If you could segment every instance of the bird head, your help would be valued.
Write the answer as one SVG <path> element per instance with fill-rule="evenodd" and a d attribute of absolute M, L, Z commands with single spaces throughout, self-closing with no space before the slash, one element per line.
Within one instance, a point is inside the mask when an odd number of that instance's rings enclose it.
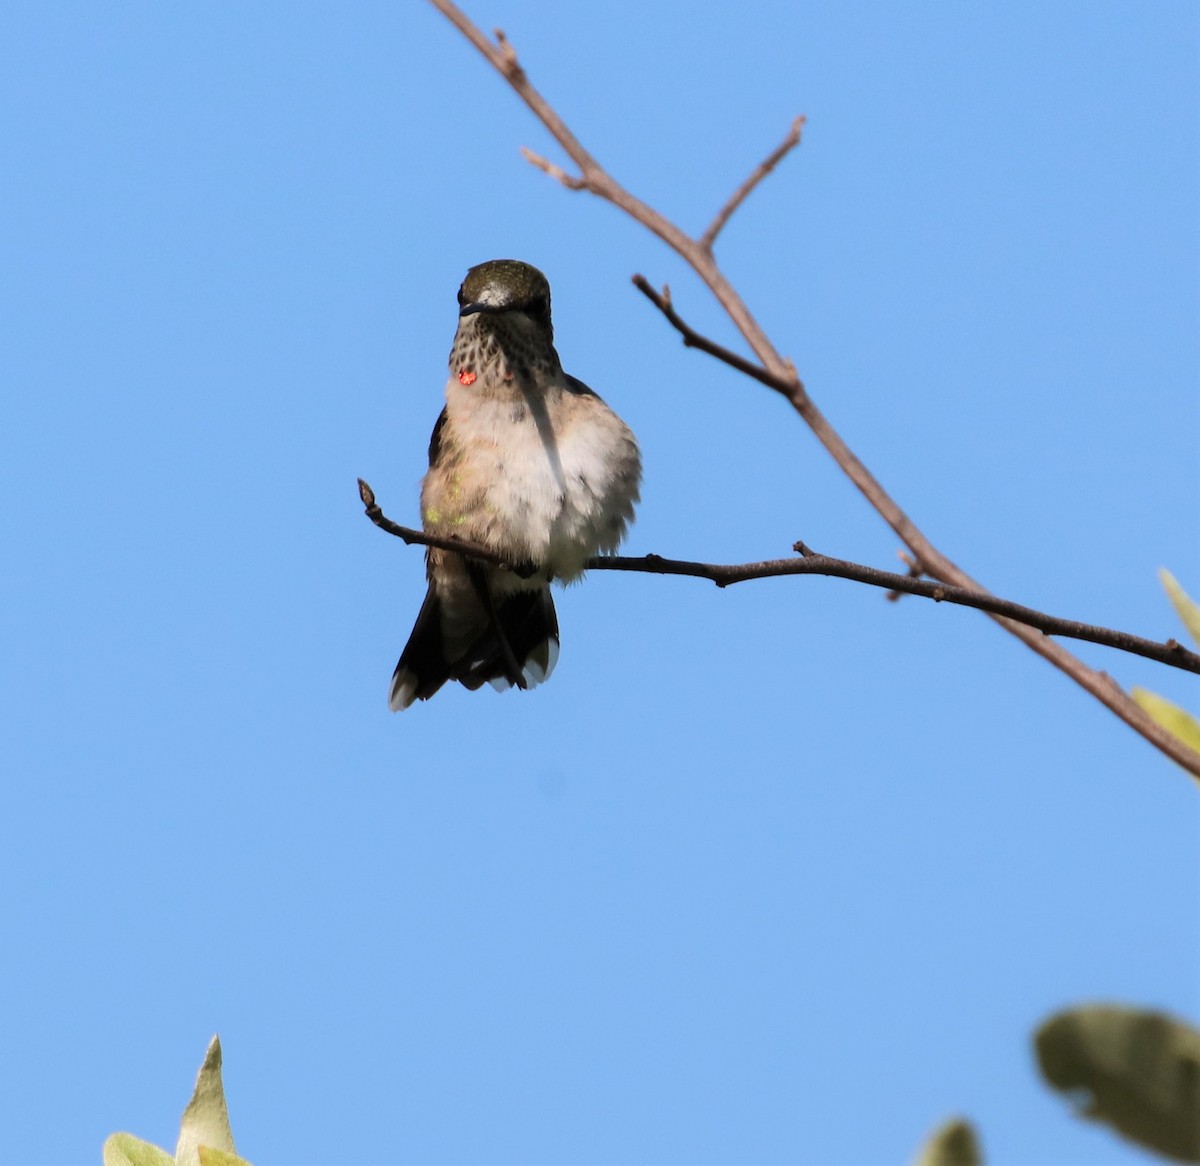
<path fill-rule="evenodd" d="M 521 261 L 502 259 L 485 262 L 470 269 L 458 292 L 459 318 L 480 314 L 494 317 L 509 314 L 526 317 L 548 341 L 552 340 L 550 289 L 547 279 L 538 269 Z"/>

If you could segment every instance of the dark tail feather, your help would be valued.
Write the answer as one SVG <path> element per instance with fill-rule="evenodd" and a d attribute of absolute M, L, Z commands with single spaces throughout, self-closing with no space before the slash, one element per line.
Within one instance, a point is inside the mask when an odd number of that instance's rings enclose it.
<path fill-rule="evenodd" d="M 445 658 L 441 605 L 432 584 L 428 590 L 415 624 L 393 674 L 389 696 L 389 706 L 392 711 L 401 711 L 418 699 L 427 700 L 453 675 L 453 664 Z"/>
<path fill-rule="evenodd" d="M 465 652 L 452 661 L 447 658 L 442 606 L 431 585 L 393 675 L 388 704 L 393 711 L 404 710 L 417 700 L 429 700 L 448 680 L 456 680 L 473 691 L 487 681 L 499 690 L 512 686 L 527 688 L 539 684 L 551 674 L 558 656 L 559 633 L 555 609 L 549 588 L 514 593 L 497 601 L 492 614 L 480 611 L 481 631 Z"/>
<path fill-rule="evenodd" d="M 538 590 L 518 592 L 502 599 L 495 607 L 496 619 L 473 644 L 456 669 L 454 677 L 469 689 L 477 689 L 487 681 L 500 691 L 514 685 L 522 689 L 535 686 L 548 678 L 557 660 L 559 645 L 559 632 L 554 604 L 549 587 Z M 508 652 L 500 637 L 501 632 L 507 644 Z M 518 666 L 514 675 L 513 663 Z"/>

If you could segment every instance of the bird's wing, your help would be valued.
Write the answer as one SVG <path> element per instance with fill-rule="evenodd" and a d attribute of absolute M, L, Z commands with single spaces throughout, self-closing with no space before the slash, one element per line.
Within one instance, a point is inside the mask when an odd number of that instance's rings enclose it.
<path fill-rule="evenodd" d="M 430 467 L 434 464 L 440 450 L 442 433 L 447 420 L 447 410 L 444 406 L 436 422 L 430 438 L 428 454 Z"/>
<path fill-rule="evenodd" d="M 579 379 L 564 373 L 566 384 L 568 391 L 574 394 L 582 396 L 597 397 L 598 395 Z"/>

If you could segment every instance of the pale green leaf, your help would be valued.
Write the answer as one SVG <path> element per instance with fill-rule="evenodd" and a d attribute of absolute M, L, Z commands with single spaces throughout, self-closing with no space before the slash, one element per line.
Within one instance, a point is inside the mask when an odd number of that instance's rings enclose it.
<path fill-rule="evenodd" d="M 163 1149 L 127 1133 L 117 1133 L 110 1136 L 105 1142 L 103 1148 L 103 1166 L 174 1166 L 175 1160 L 172 1155 Z"/>
<path fill-rule="evenodd" d="M 1200 1031 L 1161 1013 L 1116 1006 L 1090 1006 L 1059 1013 L 1043 1024 L 1035 1034 L 1035 1046 L 1042 1073 L 1050 1084 L 1076 1101 L 1079 1116 L 1105 1123 L 1139 1145 L 1180 1161 L 1200 1163 Z"/>
<path fill-rule="evenodd" d="M 1162 568 L 1159 572 L 1160 580 L 1181 620 L 1187 629 L 1193 641 L 1200 645 L 1200 607 L 1186 593 L 1170 572 Z"/>
<path fill-rule="evenodd" d="M 175 1157 L 176 1166 L 200 1166 L 200 1146 L 236 1155 L 224 1096 L 221 1072 L 221 1049 L 218 1036 L 214 1036 L 208 1048 L 205 1059 L 198 1074 L 193 1095 L 183 1114 Z"/>
<path fill-rule="evenodd" d="M 1165 698 L 1144 688 L 1135 687 L 1131 689 L 1131 697 L 1155 722 L 1193 749 L 1200 752 L 1200 722 L 1188 712 Z"/>
<path fill-rule="evenodd" d="M 199 1148 L 199 1160 L 200 1166 L 252 1166 L 247 1161 L 234 1154 L 211 1148 L 202 1144 Z"/>
<path fill-rule="evenodd" d="M 956 1118 L 947 1121 L 937 1128 L 925 1143 L 915 1161 L 913 1166 L 982 1166 L 983 1160 L 977 1136 L 971 1124 L 963 1119 Z"/>

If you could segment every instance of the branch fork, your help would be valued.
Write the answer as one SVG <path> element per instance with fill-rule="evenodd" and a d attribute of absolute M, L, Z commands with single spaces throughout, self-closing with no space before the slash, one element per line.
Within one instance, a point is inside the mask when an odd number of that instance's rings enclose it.
<path fill-rule="evenodd" d="M 741 297 L 716 263 L 712 246 L 730 218 L 763 179 L 799 144 L 805 123 L 796 118 L 784 139 L 733 193 L 700 237 L 693 237 L 618 183 L 586 150 L 560 116 L 530 83 L 512 46 L 500 32 L 494 44 L 451 0 L 430 0 L 505 79 L 579 170 L 577 178 L 528 150 L 525 157 L 572 190 L 585 189 L 622 210 L 673 249 L 693 270 L 716 298 L 757 359 L 755 364 L 683 325 L 667 295 L 660 295 L 640 276 L 633 281 L 684 338 L 685 345 L 705 351 L 784 396 L 858 490 L 907 547 L 925 575 L 944 585 L 947 595 L 956 588 L 986 596 L 987 592 L 930 541 L 851 449 L 811 399 L 792 364 L 778 352 Z M 1108 676 L 1090 667 L 1034 626 L 981 604 L 1001 626 L 1071 678 L 1160 751 L 1200 778 L 1200 755 L 1159 725 Z M 904 582 L 929 582 L 896 577 Z"/>

